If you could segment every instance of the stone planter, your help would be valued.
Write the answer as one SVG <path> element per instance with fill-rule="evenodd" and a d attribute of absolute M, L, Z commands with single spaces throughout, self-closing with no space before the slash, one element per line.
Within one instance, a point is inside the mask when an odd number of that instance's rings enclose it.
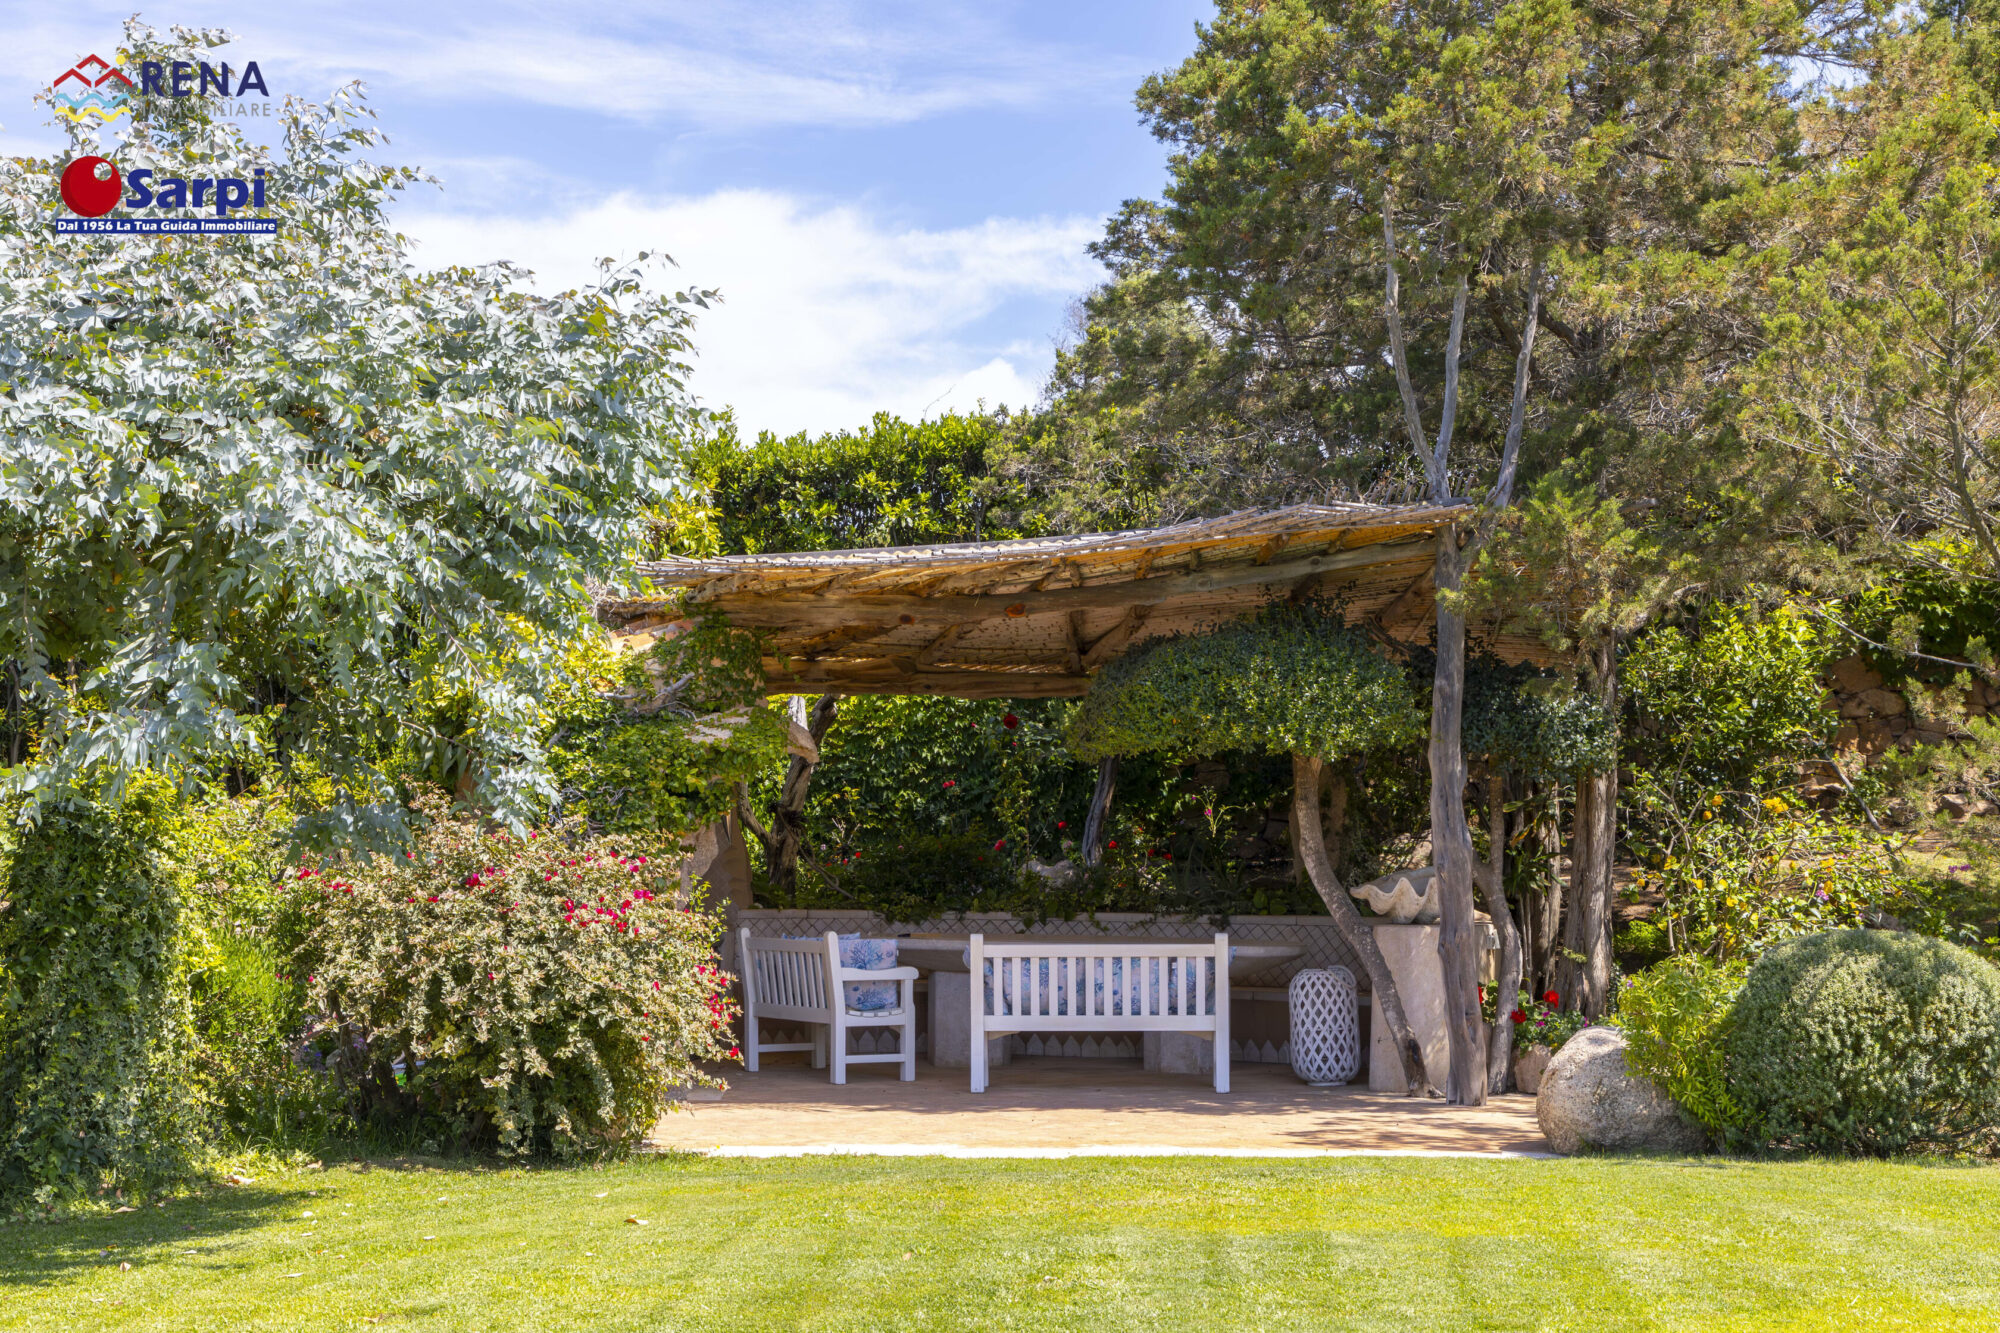
<path fill-rule="evenodd" d="M 1545 1045 L 1537 1044 L 1514 1057 L 1513 1073 L 1516 1090 L 1525 1095 L 1534 1096 L 1538 1094 L 1543 1075 L 1553 1055 L 1551 1048 Z"/>

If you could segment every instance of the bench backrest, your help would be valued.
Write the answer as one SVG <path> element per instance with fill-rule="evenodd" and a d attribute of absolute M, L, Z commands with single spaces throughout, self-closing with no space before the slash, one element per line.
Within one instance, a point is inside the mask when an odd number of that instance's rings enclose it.
<path fill-rule="evenodd" d="M 831 931 L 825 937 L 810 939 L 786 939 L 751 936 L 747 927 L 739 929 L 739 964 L 750 1003 L 758 1015 L 779 1018 L 804 1018 L 817 1013 L 823 1022 L 833 1008 L 833 973 L 839 956 L 837 938 Z"/>
<path fill-rule="evenodd" d="M 1219 933 L 1211 942 L 1065 942 L 1016 937 L 989 940 L 974 934 L 968 953 L 976 1003 L 982 1003 L 984 1026 L 1046 1030 L 1204 1030 L 1228 1027 L 1228 935 Z"/>

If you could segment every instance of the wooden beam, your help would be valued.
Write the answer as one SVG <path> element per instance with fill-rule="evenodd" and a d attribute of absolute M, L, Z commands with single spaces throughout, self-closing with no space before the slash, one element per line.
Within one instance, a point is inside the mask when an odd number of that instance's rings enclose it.
<path fill-rule="evenodd" d="M 927 597 L 892 593 L 858 593 L 828 596 L 794 593 L 761 596 L 743 592 L 726 593 L 695 603 L 705 610 L 724 611 L 738 628 L 790 628 L 865 620 L 872 624 L 910 613 L 918 622 L 947 625 L 1002 617 L 1130 607 L 1141 597 L 1149 605 L 1173 599 L 1268 584 L 1295 584 L 1329 572 L 1431 558 L 1432 544 L 1427 536 L 1417 541 L 1371 546 L 1257 566 L 1248 564 L 1214 567 L 1198 572 L 1144 580 L 1143 588 L 1129 581 L 1043 591 Z"/>
<path fill-rule="evenodd" d="M 1071 674 L 1076 675 L 1085 674 L 1082 660 L 1083 650 L 1083 624 L 1085 612 L 1079 609 L 1071 611 L 1067 618 L 1067 633 L 1068 667 Z"/>
<path fill-rule="evenodd" d="M 927 667 L 935 664 L 943 652 L 956 642 L 970 626 L 964 623 L 949 625 L 917 654 L 915 660 L 919 666 Z"/>
<path fill-rule="evenodd" d="M 1106 660 L 1122 651 L 1129 643 L 1153 610 L 1152 605 L 1136 604 L 1128 608 L 1118 624 L 1092 644 L 1082 656 L 1081 665 L 1085 671 L 1094 670 Z"/>
<path fill-rule="evenodd" d="M 844 694 L 916 694 L 973 698 L 1020 698 L 1073 697 L 1088 693 L 1090 677 L 1060 673 L 959 670 L 920 670 L 907 675 L 886 661 L 879 663 L 846 663 L 805 664 L 797 673 L 767 670 L 766 695 L 832 691 Z"/>
<path fill-rule="evenodd" d="M 1385 629 L 1399 621 L 1423 595 L 1429 587 L 1434 576 L 1434 568 L 1426 568 L 1392 600 L 1370 617 L 1375 625 Z"/>

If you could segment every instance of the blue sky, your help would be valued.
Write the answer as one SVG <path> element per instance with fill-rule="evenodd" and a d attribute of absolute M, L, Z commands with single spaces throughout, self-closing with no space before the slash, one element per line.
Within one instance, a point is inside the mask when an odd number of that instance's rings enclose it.
<path fill-rule="evenodd" d="M 748 429 L 822 430 L 861 425 L 875 409 L 914 415 L 985 402 L 1023 404 L 1037 396 L 1071 303 L 1102 276 L 1083 250 L 1122 199 L 1159 191 L 1165 153 L 1138 122 L 1131 95 L 1142 77 L 1182 60 L 1209 5 L 1188 0 L 1088 0 L 1084 3 L 818 3 L 673 0 L 619 7 L 482 4 L 190 4 L 142 13 L 153 25 L 224 26 L 236 34 L 231 60 L 257 59 L 273 93 L 322 97 L 341 81 L 361 78 L 392 142 L 387 157 L 424 166 L 444 184 L 400 206 L 421 261 L 519 260 L 556 285 L 581 281 L 594 257 L 663 249 L 678 259 L 685 282 L 722 289 L 725 303 L 701 322 L 694 388 L 710 407 L 732 406 Z M 0 60 L 0 153 L 49 152 L 60 140 L 30 97 L 82 55 L 115 47 L 130 4 L 0 2 L 10 53 Z"/>

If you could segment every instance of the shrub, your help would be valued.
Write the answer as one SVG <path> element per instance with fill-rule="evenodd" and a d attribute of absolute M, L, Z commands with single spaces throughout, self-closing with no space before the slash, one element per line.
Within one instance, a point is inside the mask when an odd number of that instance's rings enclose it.
<path fill-rule="evenodd" d="M 189 1170 L 201 1111 L 190 1077 L 190 1015 L 179 933 L 184 899 L 174 792 L 164 780 L 144 775 L 131 783 L 121 805 L 86 802 L 46 810 L 39 824 L 22 832 L 1 897 L 0 948 L 6 987 L 0 1010 L 0 1194 L 44 1203 L 112 1187 L 150 1187 Z"/>
<path fill-rule="evenodd" d="M 1752 1138 L 1775 1147 L 1871 1155 L 1916 1151 L 1991 1149 L 2000 1130 L 2000 971 L 1964 949 L 1937 940 L 1900 933 L 1845 929 L 1786 941 L 1769 950 L 1752 966 L 1736 1007 L 1726 1058 L 1728 1085 Z"/>
<path fill-rule="evenodd" d="M 1629 978 L 1620 994 L 1616 1024 L 1626 1031 L 1626 1062 L 1629 1073 L 1650 1079 L 1719 1142 L 1741 1124 L 1740 1110 L 1728 1089 L 1725 1074 L 1725 1054 L 1733 1003 L 1743 985 L 1746 969 L 1742 963 L 1720 963 L 1694 954 L 1670 958 Z"/>
<path fill-rule="evenodd" d="M 587 837 L 578 823 L 521 840 L 448 815 L 441 800 L 429 796 L 413 804 L 424 824 L 407 853 L 336 861 L 325 873 L 301 867 L 292 880 L 311 925 L 299 955 L 311 1002 L 324 1007 L 321 1047 L 360 1111 L 388 1117 L 437 1116 L 469 1146 L 496 1145 L 502 1153 L 572 1156 L 630 1144 L 649 1131 L 675 1085 L 715 1084 L 697 1063 L 737 1054 L 728 1035 L 727 977 L 713 964 L 720 918 L 692 905 L 676 905 L 678 864 L 622 837 Z"/>

